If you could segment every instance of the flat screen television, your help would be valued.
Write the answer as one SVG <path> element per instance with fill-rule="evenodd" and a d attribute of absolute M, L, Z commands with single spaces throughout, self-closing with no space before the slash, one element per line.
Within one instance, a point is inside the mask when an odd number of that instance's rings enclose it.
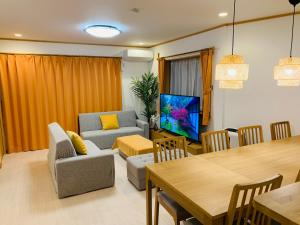
<path fill-rule="evenodd" d="M 185 137 L 195 141 L 199 141 L 199 132 L 200 110 L 200 97 L 186 96 L 175 95 L 167 94 L 160 94 L 160 128 Z"/>

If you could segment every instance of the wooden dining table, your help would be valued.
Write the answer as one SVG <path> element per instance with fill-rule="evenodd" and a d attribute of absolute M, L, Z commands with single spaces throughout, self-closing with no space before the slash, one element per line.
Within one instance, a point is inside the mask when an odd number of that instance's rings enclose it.
<path fill-rule="evenodd" d="M 254 209 L 263 214 L 276 221 L 281 224 L 288 225 L 300 225 L 300 181 L 280 188 L 267 193 L 261 195 L 254 198 L 253 205 Z"/>
<path fill-rule="evenodd" d="M 300 168 L 300 135 L 287 139 L 246 146 L 228 150 L 200 155 L 156 164 L 148 165 L 146 171 L 146 215 L 147 225 L 152 225 L 152 183 L 158 186 L 192 215 L 204 225 L 224 224 L 232 191 L 235 184 L 242 184 L 262 180 L 273 176 L 279 174 L 283 175 L 283 186 L 294 182 L 297 174 Z"/>

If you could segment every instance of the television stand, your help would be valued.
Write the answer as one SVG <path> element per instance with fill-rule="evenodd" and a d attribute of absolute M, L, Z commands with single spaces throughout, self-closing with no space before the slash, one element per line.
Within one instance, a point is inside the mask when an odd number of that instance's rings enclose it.
<path fill-rule="evenodd" d="M 150 136 L 151 140 L 165 138 L 169 138 L 178 136 L 166 131 L 161 129 L 156 131 L 151 129 L 150 132 Z M 195 155 L 202 154 L 203 152 L 202 148 L 202 144 L 198 143 L 188 140 L 187 141 L 187 151 L 192 154 Z"/>
<path fill-rule="evenodd" d="M 164 132 L 164 130 L 162 129 L 157 130 L 158 133 Z"/>

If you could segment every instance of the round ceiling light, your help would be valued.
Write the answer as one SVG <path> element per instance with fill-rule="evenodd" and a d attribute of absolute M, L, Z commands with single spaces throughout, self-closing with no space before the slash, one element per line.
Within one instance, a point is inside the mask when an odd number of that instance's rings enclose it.
<path fill-rule="evenodd" d="M 226 12 L 221 12 L 217 15 L 220 17 L 224 17 L 228 16 L 228 13 Z"/>
<path fill-rule="evenodd" d="M 23 35 L 19 33 L 15 33 L 14 36 L 17 37 L 22 37 Z"/>
<path fill-rule="evenodd" d="M 91 35 L 98 38 L 111 38 L 116 36 L 120 34 L 121 32 L 120 30 L 115 27 L 111 26 L 103 25 L 94 25 L 86 28 L 85 31 L 86 32 Z"/>

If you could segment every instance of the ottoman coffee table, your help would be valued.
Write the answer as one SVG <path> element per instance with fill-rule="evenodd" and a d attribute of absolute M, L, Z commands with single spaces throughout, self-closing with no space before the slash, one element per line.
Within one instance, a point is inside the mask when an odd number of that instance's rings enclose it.
<path fill-rule="evenodd" d="M 127 158 L 127 177 L 130 182 L 140 191 L 142 191 L 146 189 L 146 165 L 155 163 L 154 162 L 154 158 L 153 153 L 149 153 L 147 154 L 131 156 Z"/>
<path fill-rule="evenodd" d="M 115 149 L 115 148 L 119 148 L 119 153 L 122 157 L 126 158 L 132 156 L 145 154 L 154 152 L 153 151 L 153 142 L 139 135 L 130 135 L 132 136 L 128 136 L 118 137 L 115 142 L 112 148 Z"/>

